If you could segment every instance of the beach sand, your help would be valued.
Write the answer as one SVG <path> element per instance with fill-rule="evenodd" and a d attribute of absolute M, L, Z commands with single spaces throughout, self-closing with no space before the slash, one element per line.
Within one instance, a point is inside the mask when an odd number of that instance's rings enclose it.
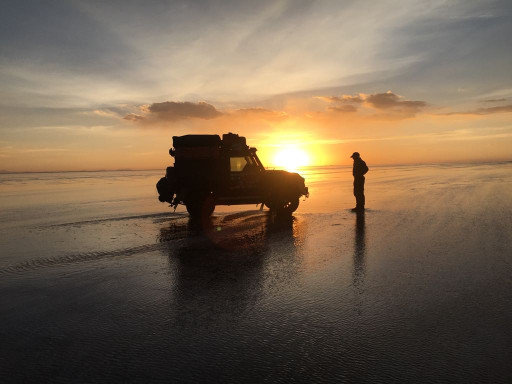
<path fill-rule="evenodd" d="M 204 224 L 192 222 L 182 206 L 175 212 L 157 200 L 155 186 L 164 171 L 141 171 L 11 174 L 0 175 L 0 336 L 1 382 L 51 381 L 56 382 L 356 382 L 512 382 L 512 163 L 370 166 L 366 184 L 367 212 L 360 216 L 349 211 L 353 206 L 351 167 L 324 167 L 301 170 L 311 193 L 290 220 L 276 220 L 254 206 L 217 207 L 211 221 Z"/>

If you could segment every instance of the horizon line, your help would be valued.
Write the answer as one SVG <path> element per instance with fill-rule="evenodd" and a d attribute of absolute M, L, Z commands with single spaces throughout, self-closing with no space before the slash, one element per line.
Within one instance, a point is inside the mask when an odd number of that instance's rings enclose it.
<path fill-rule="evenodd" d="M 98 172 L 125 172 L 148 171 L 161 171 L 166 168 L 154 168 L 132 169 L 122 168 L 124 169 L 114 169 L 68 170 L 34 171 L 16 171 L 0 170 L 0 174 L 13 174 L 36 173 L 75 173 Z M 433 162 L 411 163 L 397 163 L 375 164 L 371 165 L 374 167 L 399 166 L 437 165 L 450 164 L 479 164 L 502 163 L 511 163 L 512 159 L 510 160 L 467 161 L 449 161 Z M 298 167 L 297 169 L 317 168 L 328 167 L 350 167 L 352 164 L 327 164 L 323 165 L 310 165 Z M 284 167 L 264 167 L 267 169 L 284 169 Z"/>

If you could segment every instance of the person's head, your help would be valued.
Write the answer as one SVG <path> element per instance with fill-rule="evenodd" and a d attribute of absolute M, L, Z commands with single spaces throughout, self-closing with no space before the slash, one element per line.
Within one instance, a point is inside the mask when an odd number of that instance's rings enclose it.
<path fill-rule="evenodd" d="M 360 158 L 360 154 L 358 152 L 354 152 L 350 157 L 354 159 L 355 160 Z"/>

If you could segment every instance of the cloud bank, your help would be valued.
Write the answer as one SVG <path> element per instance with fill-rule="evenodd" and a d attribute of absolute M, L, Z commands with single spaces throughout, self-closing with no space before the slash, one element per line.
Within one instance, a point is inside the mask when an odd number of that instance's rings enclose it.
<path fill-rule="evenodd" d="M 124 120 L 144 126 L 172 126 L 176 124 L 194 120 L 205 120 L 222 119 L 222 124 L 249 123 L 261 123 L 275 126 L 287 120 L 292 122 L 305 116 L 316 116 L 320 121 L 322 117 L 339 120 L 342 114 L 352 121 L 359 120 L 395 120 L 415 118 L 419 114 L 427 113 L 426 109 L 431 104 L 421 100 L 409 100 L 391 91 L 367 94 L 361 93 L 350 95 L 328 96 L 318 96 L 314 98 L 328 104 L 326 108 L 319 112 L 318 105 L 310 102 L 303 104 L 300 109 L 287 109 L 285 105 L 282 110 L 269 109 L 256 106 L 236 109 L 222 109 L 206 102 L 176 101 L 168 101 L 158 102 L 125 110 Z M 512 105 L 498 105 L 466 111 L 452 111 L 444 113 L 436 113 L 436 115 L 488 115 L 500 113 L 512 112 Z"/>
<path fill-rule="evenodd" d="M 170 124 L 181 121 L 194 119 L 209 120 L 221 117 L 234 118 L 248 118 L 256 120 L 275 121 L 281 121 L 288 118 L 288 114 L 283 111 L 279 111 L 258 107 L 246 108 L 231 110 L 219 110 L 213 105 L 205 102 L 175 101 L 166 101 L 138 107 L 139 113 L 128 113 L 122 118 L 125 120 L 146 125 L 157 124 Z"/>
<path fill-rule="evenodd" d="M 488 115 L 502 113 L 508 113 L 512 112 L 512 105 L 505 105 L 501 106 L 496 106 L 485 108 L 480 108 L 468 111 L 465 111 L 451 112 L 443 114 L 444 115 L 477 115 L 475 116 Z"/>

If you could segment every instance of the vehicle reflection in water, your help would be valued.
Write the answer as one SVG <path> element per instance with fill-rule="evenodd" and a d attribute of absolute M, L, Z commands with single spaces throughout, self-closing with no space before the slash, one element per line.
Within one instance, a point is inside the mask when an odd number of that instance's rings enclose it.
<path fill-rule="evenodd" d="M 168 228 L 161 228 L 159 240 L 167 244 L 169 266 L 173 279 L 172 317 L 176 325 L 191 324 L 202 328 L 225 322 L 231 322 L 253 307 L 265 293 L 269 293 L 284 281 L 289 281 L 297 269 L 295 233 L 298 221 L 293 217 L 286 219 L 277 219 L 267 212 L 251 211 L 222 216 L 199 222 L 192 220 L 171 224 Z"/>
<path fill-rule="evenodd" d="M 356 213 L 356 219 L 355 236 L 354 249 L 353 260 L 354 264 L 353 279 L 353 283 L 354 287 L 358 288 L 362 288 L 364 281 L 365 274 L 366 270 L 366 250 L 365 227 L 365 216 L 364 212 L 362 213 Z"/>

